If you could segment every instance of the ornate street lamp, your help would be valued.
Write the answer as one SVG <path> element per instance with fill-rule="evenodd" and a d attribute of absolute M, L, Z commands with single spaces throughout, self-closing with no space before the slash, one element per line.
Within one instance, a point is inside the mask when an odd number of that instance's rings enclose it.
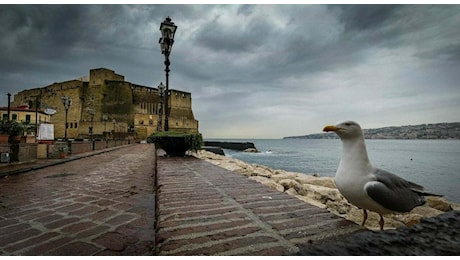
<path fill-rule="evenodd" d="M 72 103 L 72 99 L 70 97 L 64 96 L 60 98 L 64 106 L 65 110 L 65 134 L 64 138 L 67 142 L 67 137 L 68 119 L 68 111 Z"/>
<path fill-rule="evenodd" d="M 177 27 L 171 20 L 169 16 L 160 24 L 160 29 L 162 36 L 159 40 L 160 48 L 165 57 L 164 63 L 166 67 L 165 69 L 166 75 L 166 80 L 165 103 L 165 128 L 164 126 L 165 131 L 169 131 L 169 108 L 168 104 L 169 94 L 169 64 L 170 66 L 169 56 L 171 52 L 174 41 L 174 37 Z"/>
<path fill-rule="evenodd" d="M 162 123 L 163 105 L 163 98 L 165 90 L 166 87 L 164 86 L 162 81 L 158 87 L 159 94 L 160 100 L 159 113 L 159 117 L 157 125 L 157 132 L 163 131 L 162 130 Z"/>

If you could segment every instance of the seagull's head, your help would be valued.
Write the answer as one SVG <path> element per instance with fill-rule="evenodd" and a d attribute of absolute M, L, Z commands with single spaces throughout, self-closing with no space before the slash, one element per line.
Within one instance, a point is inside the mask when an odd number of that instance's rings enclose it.
<path fill-rule="evenodd" d="M 363 136 L 363 133 L 361 128 L 359 124 L 353 121 L 346 121 L 335 125 L 329 125 L 325 127 L 324 127 L 323 131 L 328 132 L 334 132 L 342 139 L 347 139 L 358 138 Z"/>

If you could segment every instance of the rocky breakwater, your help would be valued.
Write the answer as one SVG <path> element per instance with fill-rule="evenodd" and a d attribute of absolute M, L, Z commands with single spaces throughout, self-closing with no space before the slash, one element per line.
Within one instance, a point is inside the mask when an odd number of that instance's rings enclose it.
<path fill-rule="evenodd" d="M 362 211 L 349 203 L 340 193 L 336 187 L 332 177 L 321 177 L 315 174 L 310 175 L 301 173 L 289 172 L 260 165 L 246 163 L 240 160 L 233 158 L 215 154 L 211 152 L 201 150 L 194 154 L 194 156 L 226 169 L 246 176 L 249 178 L 280 191 L 294 196 L 307 203 L 326 209 L 332 213 L 345 218 L 361 225 L 362 217 Z M 419 223 L 422 217 L 433 217 L 452 210 L 460 210 L 460 204 L 450 202 L 441 197 L 434 197 L 428 196 L 426 205 L 415 208 L 410 213 L 387 215 L 385 217 L 385 229 L 390 229 L 402 226 L 411 226 Z M 379 230 L 379 214 L 370 211 L 366 225 L 366 227 L 373 230 Z"/>

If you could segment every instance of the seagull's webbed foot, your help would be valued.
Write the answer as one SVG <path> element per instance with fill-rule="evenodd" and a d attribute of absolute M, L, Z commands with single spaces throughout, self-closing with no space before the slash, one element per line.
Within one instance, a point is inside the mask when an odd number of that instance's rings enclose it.
<path fill-rule="evenodd" d="M 380 214 L 379 213 L 380 217 L 379 224 L 380 226 L 380 230 L 383 230 L 384 224 L 384 219 L 382 215 Z"/>
<path fill-rule="evenodd" d="M 364 209 L 363 210 L 363 220 L 361 225 L 364 226 L 366 221 L 368 217 L 367 211 Z"/>

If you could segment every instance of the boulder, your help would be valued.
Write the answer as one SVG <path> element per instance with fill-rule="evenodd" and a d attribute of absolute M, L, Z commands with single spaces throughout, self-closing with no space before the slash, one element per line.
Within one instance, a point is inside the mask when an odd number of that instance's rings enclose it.
<path fill-rule="evenodd" d="M 326 187 L 331 188 L 336 188 L 336 186 L 333 178 L 331 177 L 316 177 L 312 175 L 308 175 L 304 174 L 296 177 L 296 180 L 301 183 L 304 184 L 309 184 Z"/>
<path fill-rule="evenodd" d="M 294 189 L 296 192 L 296 194 L 298 194 L 298 190 L 302 189 L 301 188 L 301 184 L 298 182 L 292 179 L 281 179 L 281 180 L 277 182 L 284 187 L 284 190 Z"/>
<path fill-rule="evenodd" d="M 260 176 L 250 176 L 248 178 L 256 181 L 263 184 L 268 186 L 278 191 L 283 192 L 284 192 L 284 187 L 280 184 L 270 180 L 270 179 Z"/>
<path fill-rule="evenodd" d="M 427 196 L 426 198 L 427 204 L 429 207 L 445 212 L 453 210 L 452 206 L 451 205 L 445 198 L 441 197 L 431 196 Z"/>

